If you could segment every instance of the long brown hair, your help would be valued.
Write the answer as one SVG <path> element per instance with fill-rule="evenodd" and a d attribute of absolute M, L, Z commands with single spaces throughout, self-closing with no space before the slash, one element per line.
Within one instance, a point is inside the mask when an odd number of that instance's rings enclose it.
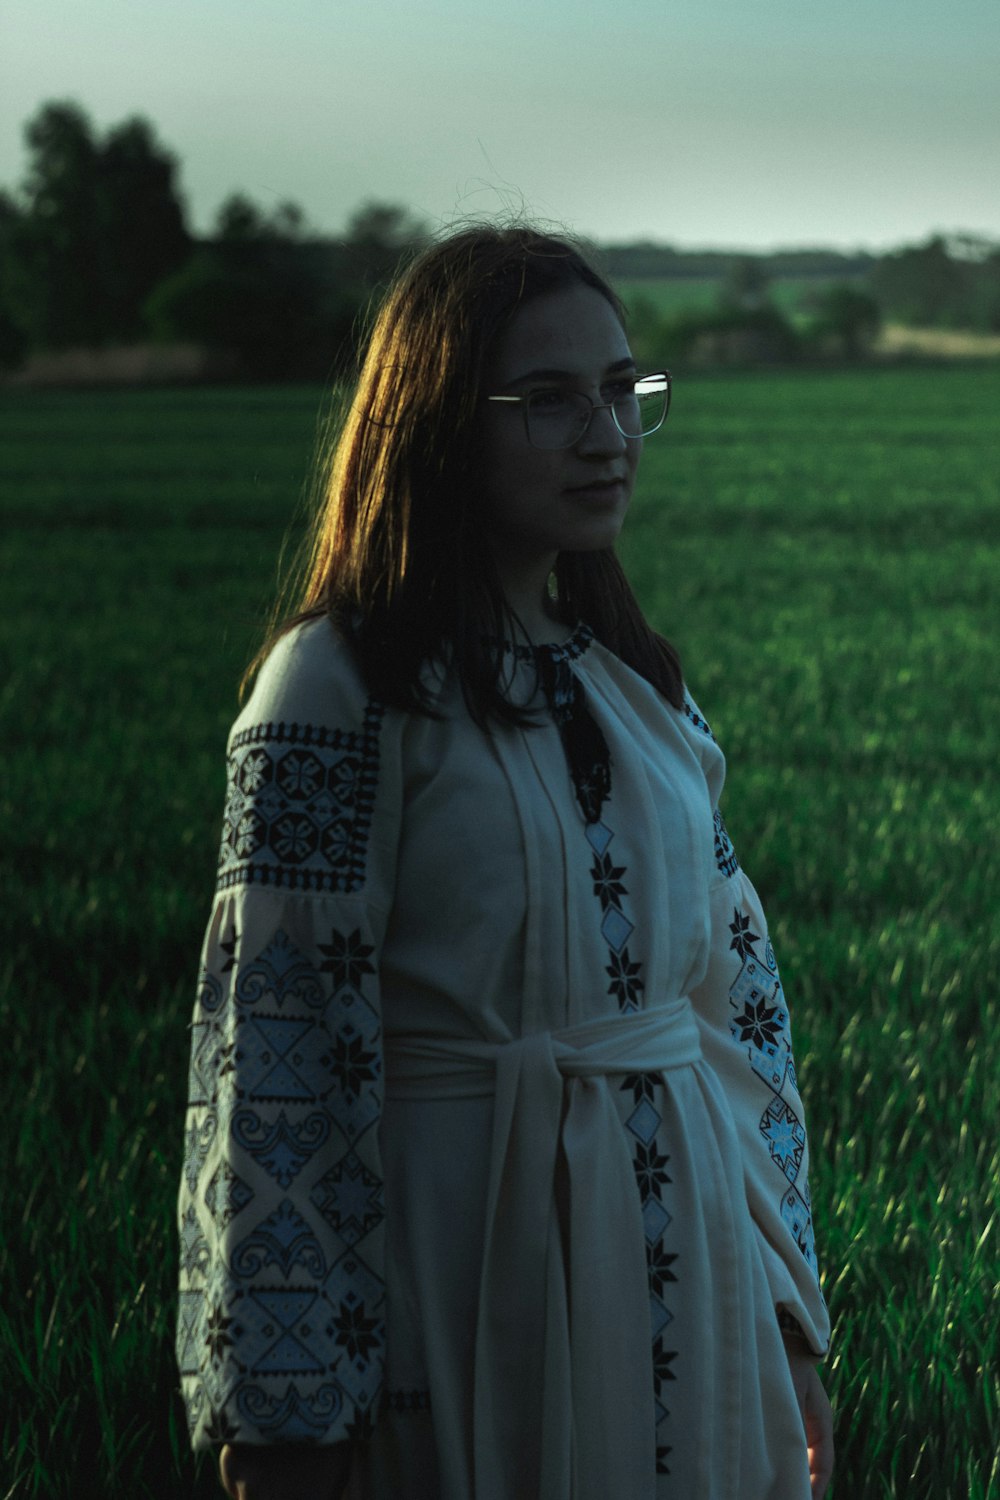
<path fill-rule="evenodd" d="M 312 526 L 302 584 L 292 611 L 250 667 L 248 679 L 279 636 L 302 620 L 328 615 L 351 644 L 370 690 L 386 703 L 412 711 L 434 712 L 421 675 L 426 663 L 447 658 L 457 671 L 466 703 L 476 722 L 525 720 L 503 691 L 503 658 L 492 642 L 517 639 L 518 630 L 477 515 L 478 420 L 485 371 L 499 336 L 527 301 L 581 282 L 603 294 L 625 326 L 624 308 L 615 293 L 572 242 L 528 226 L 500 227 L 477 224 L 430 245 L 401 270 L 385 297 L 370 336 L 353 401 L 322 469 L 323 497 Z M 560 554 L 555 569 L 557 611 L 567 624 L 585 620 L 597 638 L 679 707 L 684 693 L 677 651 L 648 625 L 613 550 Z"/>

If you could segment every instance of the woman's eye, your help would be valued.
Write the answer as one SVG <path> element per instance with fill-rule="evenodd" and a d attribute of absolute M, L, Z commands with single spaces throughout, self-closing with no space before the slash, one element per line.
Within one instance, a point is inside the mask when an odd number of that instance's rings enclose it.
<path fill-rule="evenodd" d="M 533 392 L 530 399 L 533 409 L 539 413 L 548 414 L 557 413 L 567 408 L 571 403 L 571 397 L 565 392 L 553 390 Z"/>

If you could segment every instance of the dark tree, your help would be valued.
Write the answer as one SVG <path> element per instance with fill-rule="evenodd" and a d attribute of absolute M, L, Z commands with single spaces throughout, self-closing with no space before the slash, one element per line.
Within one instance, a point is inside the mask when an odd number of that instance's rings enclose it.
<path fill-rule="evenodd" d="M 131 119 L 109 133 L 99 154 L 98 202 L 101 212 L 102 269 L 104 276 L 105 324 L 109 338 L 128 338 L 142 333 L 141 308 L 152 289 L 163 277 L 177 268 L 189 253 L 190 243 L 174 181 L 176 170 L 174 160 L 157 146 L 150 126 L 141 119 Z"/>
<path fill-rule="evenodd" d="M 906 248 L 883 257 L 872 270 L 870 281 L 872 290 L 884 312 L 900 322 L 915 326 L 960 325 L 967 320 L 966 308 L 969 279 L 966 266 L 950 257 L 944 237 L 935 236 L 924 245 Z"/>
<path fill-rule="evenodd" d="M 346 273 L 359 289 L 367 290 L 389 279 L 403 256 L 425 243 L 429 233 L 428 226 L 403 206 L 370 200 L 360 206 L 350 217 L 343 240 Z"/>
<path fill-rule="evenodd" d="M 5 306 L 33 347 L 56 348 L 77 344 L 96 345 L 142 336 L 141 305 L 154 285 L 186 257 L 190 244 L 174 182 L 175 162 L 157 145 L 149 124 L 135 118 L 110 131 L 104 142 L 96 138 L 86 113 L 71 102 L 45 105 L 25 129 L 30 164 L 16 203 L 16 219 L 7 237 Z"/>
<path fill-rule="evenodd" d="M 20 223 L 20 215 L 14 201 L 7 193 L 0 191 L 0 369 L 13 369 L 20 365 L 28 351 L 28 339 L 23 327 L 14 314 L 14 289 L 12 284 L 13 262 L 13 245 Z"/>
<path fill-rule="evenodd" d="M 81 109 L 71 104 L 51 104 L 43 108 L 24 130 L 30 159 L 9 244 L 7 304 L 33 346 L 45 347 L 92 342 L 99 315 L 94 292 L 100 280 L 99 234 L 93 210 L 97 172 L 96 150 L 89 121 Z"/>

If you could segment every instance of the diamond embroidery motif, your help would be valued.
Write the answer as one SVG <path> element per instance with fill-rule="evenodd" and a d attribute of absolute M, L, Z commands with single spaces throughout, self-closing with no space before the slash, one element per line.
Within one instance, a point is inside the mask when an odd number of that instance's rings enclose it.
<path fill-rule="evenodd" d="M 658 1297 L 651 1295 L 650 1300 L 652 1335 L 655 1340 L 673 1320 L 672 1315 Z"/>
<path fill-rule="evenodd" d="M 650 1244 L 659 1239 L 670 1222 L 670 1215 L 656 1199 L 648 1199 L 644 1206 L 642 1215 L 646 1240 Z"/>
<path fill-rule="evenodd" d="M 634 926 L 617 907 L 609 907 L 601 923 L 601 932 L 610 947 L 617 953 L 622 949 L 634 930 Z"/>
<path fill-rule="evenodd" d="M 225 1229 L 235 1216 L 252 1201 L 254 1194 L 249 1185 L 235 1173 L 228 1163 L 223 1161 L 216 1169 L 205 1188 L 204 1201 L 220 1232 Z"/>
<path fill-rule="evenodd" d="M 382 1182 L 366 1169 L 357 1154 L 349 1151 L 337 1165 L 322 1177 L 311 1193 L 311 1200 L 323 1217 L 351 1248 L 382 1220 Z"/>
<path fill-rule="evenodd" d="M 612 831 L 601 820 L 585 825 L 585 835 L 596 854 L 600 857 L 604 855 L 613 837 Z"/>
<path fill-rule="evenodd" d="M 660 1122 L 660 1116 L 647 1099 L 643 1099 L 627 1120 L 627 1128 L 647 1146 L 654 1136 Z"/>

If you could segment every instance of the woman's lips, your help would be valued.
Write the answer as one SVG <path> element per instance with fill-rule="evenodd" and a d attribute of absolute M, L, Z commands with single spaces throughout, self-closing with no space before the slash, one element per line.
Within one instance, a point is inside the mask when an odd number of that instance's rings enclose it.
<path fill-rule="evenodd" d="M 625 490 L 624 481 L 620 480 L 594 482 L 586 485 L 568 488 L 567 494 L 577 498 L 597 500 L 612 501 L 618 500 L 623 497 Z"/>

